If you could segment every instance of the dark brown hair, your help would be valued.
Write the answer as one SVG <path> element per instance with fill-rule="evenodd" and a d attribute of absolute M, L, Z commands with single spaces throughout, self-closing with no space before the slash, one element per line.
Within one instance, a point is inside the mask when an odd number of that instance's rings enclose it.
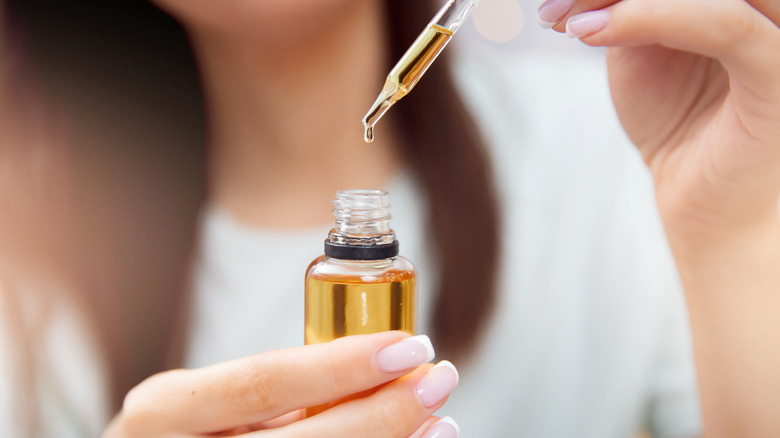
<path fill-rule="evenodd" d="M 79 251 L 77 256 L 84 293 L 95 317 L 112 376 L 114 402 L 118 408 L 125 393 L 142 379 L 164 368 L 161 358 L 170 357 L 171 346 L 182 346 L 183 331 L 176 330 L 175 315 L 186 311 L 187 296 L 184 281 L 191 251 L 198 209 L 205 193 L 203 108 L 195 67 L 181 28 L 146 2 L 73 0 L 7 0 L 15 16 L 23 19 L 31 37 L 32 53 L 57 112 L 67 114 L 74 129 L 78 171 L 75 183 L 80 196 L 77 210 Z M 440 357 L 464 359 L 473 348 L 489 318 L 495 299 L 495 276 L 499 253 L 498 208 L 488 156 L 480 133 L 460 98 L 448 68 L 446 51 L 411 94 L 392 111 L 400 130 L 404 159 L 413 170 L 430 205 L 428 230 L 439 268 L 432 334 Z M 385 0 L 390 32 L 388 70 L 427 23 L 439 2 L 412 0 Z M 87 120 L 102 120 L 101 125 L 87 124 Z"/>
<path fill-rule="evenodd" d="M 63 289 L 76 288 L 71 279 L 60 274 L 73 271 L 74 265 L 69 257 L 74 243 L 70 240 L 73 230 L 71 202 L 73 198 L 71 155 L 66 132 L 53 122 L 24 52 L 24 39 L 19 29 L 2 14 L 4 7 L 0 6 L 0 65 L 0 187 L 0 331 L 6 333 L 10 348 L 2 359 L 8 364 L 15 401 L 10 407 L 15 422 L 10 429 L 20 436 L 39 436 L 41 421 L 34 396 L 39 390 L 41 366 L 47 360 L 45 348 L 49 318 L 62 298 L 59 294 Z M 81 308 L 79 296 L 67 304 Z"/>
<path fill-rule="evenodd" d="M 26 52 L 39 79 L 52 115 L 67 127 L 74 159 L 74 238 L 77 243 L 70 257 L 75 268 L 66 273 L 81 285 L 75 292 L 81 295 L 95 323 L 110 374 L 114 408 L 118 408 L 126 392 L 146 377 L 161 370 L 171 340 L 172 322 L 181 305 L 183 286 L 199 208 L 205 194 L 205 142 L 203 108 L 196 68 L 185 36 L 178 24 L 146 1 L 119 0 L 108 2 L 89 0 L 6 0 L 9 14 L 26 33 Z"/>
<path fill-rule="evenodd" d="M 440 267 L 432 323 L 432 335 L 439 357 L 464 360 L 477 342 L 493 308 L 496 292 L 496 275 L 499 252 L 499 222 L 498 203 L 487 151 L 483 143 L 483 138 L 459 94 L 450 71 L 449 53 L 446 49 L 416 87 L 394 110 L 403 137 L 401 142 L 407 163 L 413 168 L 430 203 L 428 231 L 433 240 L 435 256 Z M 412 0 L 385 0 L 390 32 L 390 63 L 399 59 L 443 2 L 423 2 Z"/>

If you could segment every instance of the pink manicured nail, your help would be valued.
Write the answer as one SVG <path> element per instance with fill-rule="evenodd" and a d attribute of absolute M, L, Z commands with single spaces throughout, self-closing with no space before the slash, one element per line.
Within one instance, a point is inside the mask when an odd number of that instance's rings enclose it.
<path fill-rule="evenodd" d="M 574 0 L 547 0 L 539 7 L 537 17 L 540 26 L 546 29 L 552 28 L 556 24 L 561 21 L 574 5 Z"/>
<path fill-rule="evenodd" d="M 443 417 L 431 426 L 421 438 L 458 438 L 460 431 L 460 429 L 457 423 L 450 417 Z"/>
<path fill-rule="evenodd" d="M 445 360 L 440 362 L 426 373 L 418 382 L 416 386 L 416 392 L 419 399 L 426 408 L 434 406 L 441 401 L 454 389 L 458 382 L 459 376 L 456 368 L 450 362 Z"/>
<path fill-rule="evenodd" d="M 435 353 L 429 337 L 424 335 L 418 335 L 403 340 L 384 348 L 377 353 L 374 359 L 376 365 L 380 370 L 390 373 L 410 369 L 427 362 L 433 359 Z"/>
<path fill-rule="evenodd" d="M 610 18 L 610 12 L 607 10 L 598 10 L 583 13 L 570 17 L 566 25 L 566 31 L 569 36 L 574 38 L 578 38 L 590 35 L 599 32 L 605 28 Z"/>

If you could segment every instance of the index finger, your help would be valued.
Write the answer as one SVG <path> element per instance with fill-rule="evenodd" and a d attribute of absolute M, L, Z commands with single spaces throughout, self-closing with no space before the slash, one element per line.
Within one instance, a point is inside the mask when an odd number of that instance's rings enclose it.
<path fill-rule="evenodd" d="M 555 0 L 553 1 L 545 1 L 540 7 L 540 20 L 547 23 L 547 27 L 552 27 L 557 31 L 562 32 L 566 31 L 565 23 L 568 18 L 583 12 L 594 10 L 603 9 L 616 3 L 620 0 Z M 737 0 L 747 2 L 777 25 L 780 26 L 780 3 L 776 0 Z M 547 14 L 541 11 L 547 8 Z"/>
<path fill-rule="evenodd" d="M 542 25 L 546 28 L 552 28 L 559 32 L 566 32 L 565 25 L 567 19 L 572 16 L 584 12 L 604 8 L 616 3 L 621 0 L 546 0 L 540 6 L 538 12 L 538 17 Z"/>
<path fill-rule="evenodd" d="M 387 332 L 371 335 L 350 336 L 327 343 L 274 351 L 194 370 L 177 370 L 154 376 L 129 393 L 123 408 L 126 423 L 143 424 L 142 430 L 208 433 L 231 429 L 239 426 L 267 421 L 294 410 L 322 404 L 381 385 L 404 375 L 417 366 L 433 359 L 433 350 L 426 336 L 410 337 L 404 332 Z"/>

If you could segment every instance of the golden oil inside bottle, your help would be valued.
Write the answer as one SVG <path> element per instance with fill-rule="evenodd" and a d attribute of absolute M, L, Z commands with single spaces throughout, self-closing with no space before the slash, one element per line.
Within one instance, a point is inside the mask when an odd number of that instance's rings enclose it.
<path fill-rule="evenodd" d="M 364 140 L 370 143 L 373 139 L 373 128 L 376 123 L 391 106 L 410 92 L 436 58 L 451 39 L 453 32 L 446 28 L 435 24 L 429 24 L 410 47 L 388 75 L 383 89 L 375 103 L 363 119 L 364 127 Z"/>
<path fill-rule="evenodd" d="M 417 318 L 416 299 L 416 274 L 414 270 L 390 270 L 377 277 L 360 277 L 329 275 L 308 275 L 306 279 L 305 298 L 305 345 L 328 342 L 340 337 L 350 335 L 368 334 L 391 330 L 401 330 L 415 335 Z M 310 417 L 341 403 L 370 395 L 374 390 L 370 390 L 331 403 L 307 408 L 305 412 L 305 417 Z M 316 259 L 313 265 L 325 258 Z"/>
<path fill-rule="evenodd" d="M 404 271 L 390 270 L 378 278 L 329 276 L 314 275 L 306 278 L 305 305 L 305 344 L 311 344 L 328 342 L 342 336 L 374 333 L 391 330 L 399 330 L 414 334 L 416 330 L 417 313 L 416 304 L 416 275 L 414 271 Z"/>

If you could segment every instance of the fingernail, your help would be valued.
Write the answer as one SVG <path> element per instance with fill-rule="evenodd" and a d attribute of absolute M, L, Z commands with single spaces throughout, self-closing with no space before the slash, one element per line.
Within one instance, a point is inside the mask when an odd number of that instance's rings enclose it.
<path fill-rule="evenodd" d="M 460 429 L 458 425 L 452 418 L 447 416 L 442 418 L 432 425 L 421 438 L 458 438 L 460 431 Z"/>
<path fill-rule="evenodd" d="M 608 10 L 598 10 L 583 13 L 570 17 L 566 25 L 566 31 L 569 36 L 574 38 L 578 38 L 590 35 L 598 32 L 604 29 L 609 21 L 610 13 Z"/>
<path fill-rule="evenodd" d="M 541 27 L 545 29 L 551 28 L 563 19 L 568 12 L 574 7 L 574 0 L 547 0 L 538 9 L 537 19 Z"/>
<path fill-rule="evenodd" d="M 426 373 L 418 382 L 416 386 L 416 392 L 419 399 L 426 408 L 434 406 L 444 399 L 457 385 L 459 378 L 457 370 L 450 362 L 445 360 L 440 362 Z"/>
<path fill-rule="evenodd" d="M 430 361 L 435 355 L 433 347 L 428 336 L 424 335 L 418 335 L 403 340 L 382 349 L 375 356 L 375 364 L 382 371 L 390 373 L 409 369 Z"/>

